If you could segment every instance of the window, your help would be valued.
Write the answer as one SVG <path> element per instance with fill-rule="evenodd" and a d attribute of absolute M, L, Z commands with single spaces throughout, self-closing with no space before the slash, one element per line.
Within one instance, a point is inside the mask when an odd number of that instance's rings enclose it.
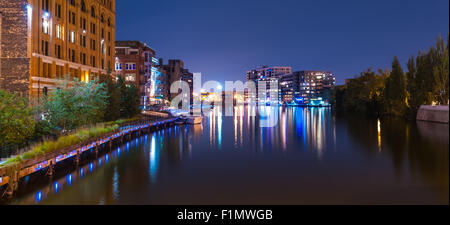
<path fill-rule="evenodd" d="M 49 0 L 42 0 L 42 9 L 43 11 L 47 11 L 48 13 L 49 7 Z"/>
<path fill-rule="evenodd" d="M 49 44 L 48 41 L 46 41 L 42 40 L 42 53 L 47 56 L 48 56 L 48 48 Z"/>
<path fill-rule="evenodd" d="M 76 25 L 76 21 L 75 20 L 76 16 L 74 12 L 70 11 L 69 12 L 68 19 L 70 24 L 71 23 L 74 25 Z"/>
<path fill-rule="evenodd" d="M 86 37 L 82 35 L 80 35 L 80 45 L 85 48 L 86 48 Z"/>
<path fill-rule="evenodd" d="M 76 62 L 75 57 L 75 50 L 71 50 L 71 56 L 72 62 Z"/>
<path fill-rule="evenodd" d="M 96 33 L 96 25 L 93 23 L 91 23 L 91 33 L 94 34 Z"/>
<path fill-rule="evenodd" d="M 91 62 L 93 67 L 96 67 L 96 57 L 94 56 L 91 57 Z"/>
<path fill-rule="evenodd" d="M 136 74 L 126 74 L 125 77 L 125 81 L 129 81 L 132 82 L 136 81 Z"/>
<path fill-rule="evenodd" d="M 84 53 L 80 53 L 80 63 L 83 63 L 81 64 L 86 65 L 86 54 Z"/>
<path fill-rule="evenodd" d="M 55 7 L 55 15 L 59 18 L 61 19 L 62 18 L 61 13 L 61 5 L 60 4 L 56 4 Z"/>
<path fill-rule="evenodd" d="M 126 70 L 136 70 L 136 64 L 134 63 L 126 63 Z"/>
<path fill-rule="evenodd" d="M 58 59 L 61 59 L 61 46 L 59 45 L 55 45 L 55 54 Z"/>
<path fill-rule="evenodd" d="M 95 10 L 95 9 L 92 5 L 91 10 L 91 15 L 94 19 L 96 15 Z"/>
<path fill-rule="evenodd" d="M 86 5 L 84 0 L 81 0 L 81 11 L 86 12 Z"/>
<path fill-rule="evenodd" d="M 91 47 L 90 45 L 91 49 L 92 50 L 96 50 L 96 41 L 93 39 L 91 39 Z"/>
<path fill-rule="evenodd" d="M 63 39 L 63 31 L 61 26 L 60 25 L 56 25 L 56 37 L 60 39 Z"/>
<path fill-rule="evenodd" d="M 70 38 L 69 38 L 71 43 L 75 43 L 75 33 L 76 32 L 72 31 L 70 33 Z"/>
<path fill-rule="evenodd" d="M 121 71 L 122 69 L 122 64 L 120 63 L 116 63 L 115 66 L 115 70 L 117 71 Z"/>
<path fill-rule="evenodd" d="M 49 34 L 49 23 L 47 19 L 45 18 L 43 18 L 42 21 L 42 32 L 46 34 Z"/>
<path fill-rule="evenodd" d="M 86 30 L 86 19 L 81 17 L 80 18 L 80 28 L 83 28 L 81 29 Z"/>

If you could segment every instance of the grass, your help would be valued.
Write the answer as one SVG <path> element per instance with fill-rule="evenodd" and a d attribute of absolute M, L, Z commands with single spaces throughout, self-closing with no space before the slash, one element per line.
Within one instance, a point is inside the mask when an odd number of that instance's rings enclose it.
<path fill-rule="evenodd" d="M 35 146 L 29 151 L 18 156 L 8 159 L 0 168 L 4 167 L 8 167 L 16 165 L 26 160 L 34 159 L 48 153 L 54 152 L 58 150 L 78 144 L 88 140 L 92 138 L 98 137 L 116 130 L 119 128 L 120 121 L 116 121 L 112 123 L 99 125 L 89 128 L 80 129 L 69 135 L 64 136 L 60 137 L 56 140 L 52 141 L 47 141 L 39 144 Z"/>

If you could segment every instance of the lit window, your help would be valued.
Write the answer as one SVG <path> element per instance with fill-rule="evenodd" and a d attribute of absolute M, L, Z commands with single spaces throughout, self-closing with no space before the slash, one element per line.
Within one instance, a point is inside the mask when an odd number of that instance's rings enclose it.
<path fill-rule="evenodd" d="M 126 66 L 126 70 L 136 70 L 136 64 L 134 63 L 127 63 Z"/>
<path fill-rule="evenodd" d="M 122 69 L 122 64 L 120 63 L 116 63 L 115 68 L 116 71 L 121 71 Z"/>
<path fill-rule="evenodd" d="M 135 81 L 136 79 L 136 74 L 126 74 L 125 79 L 127 81 Z"/>
<path fill-rule="evenodd" d="M 56 37 L 60 39 L 64 38 L 63 37 L 63 29 L 60 25 L 56 25 Z"/>
<path fill-rule="evenodd" d="M 72 31 L 70 33 L 70 41 L 71 43 L 75 43 L 75 33 L 76 32 Z"/>
<path fill-rule="evenodd" d="M 48 34 L 49 34 L 49 23 L 47 19 L 45 18 L 43 18 L 42 21 L 42 27 L 43 33 Z"/>

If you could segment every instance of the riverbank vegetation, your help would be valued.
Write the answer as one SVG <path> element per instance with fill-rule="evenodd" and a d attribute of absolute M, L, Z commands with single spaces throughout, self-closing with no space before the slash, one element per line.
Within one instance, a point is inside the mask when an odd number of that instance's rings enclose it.
<path fill-rule="evenodd" d="M 345 85 L 336 88 L 334 92 L 333 104 L 337 113 L 355 113 L 378 116 L 385 115 L 402 116 L 414 118 L 421 105 L 448 105 L 449 101 L 449 58 L 448 37 L 446 42 L 439 36 L 436 45 L 431 47 L 428 51 L 420 51 L 416 57 L 412 56 L 408 61 L 406 71 L 404 72 L 396 56 L 393 60 L 391 70 L 379 70 L 375 72 L 369 69 L 361 73 L 360 76 L 347 80 Z"/>
<path fill-rule="evenodd" d="M 50 149 L 59 148 L 68 144 L 78 143 L 84 140 L 83 136 L 86 132 L 93 135 L 101 134 L 122 123 L 132 120 L 139 114 L 139 90 L 133 85 L 125 85 L 122 77 L 118 77 L 119 82 L 115 82 L 111 75 L 101 75 L 99 79 L 86 83 L 78 81 L 61 80 L 57 88 L 40 99 L 40 104 L 29 104 L 29 99 L 0 89 L 0 133 L 2 137 L 0 141 L 0 157 L 6 157 L 15 152 L 20 148 L 30 148 L 31 145 L 44 146 L 44 150 L 39 147 L 34 147 L 32 151 L 23 157 L 38 155 Z"/>

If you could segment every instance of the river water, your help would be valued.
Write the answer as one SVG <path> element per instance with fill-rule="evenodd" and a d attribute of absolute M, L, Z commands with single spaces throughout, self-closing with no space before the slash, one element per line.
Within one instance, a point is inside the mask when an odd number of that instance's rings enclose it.
<path fill-rule="evenodd" d="M 250 116 L 257 108 L 240 106 L 234 108 L 234 116 L 224 116 L 225 111 L 218 107 L 204 116 L 202 124 L 169 128 L 136 139 L 86 165 L 50 182 L 27 188 L 12 200 L 11 204 L 201 204 L 392 204 L 449 204 L 449 125 L 423 122 L 409 122 L 402 119 L 371 119 L 360 117 L 335 117 L 329 108 L 277 108 L 272 117 L 276 118 L 276 127 L 261 127 L 260 121 L 266 118 Z"/>

